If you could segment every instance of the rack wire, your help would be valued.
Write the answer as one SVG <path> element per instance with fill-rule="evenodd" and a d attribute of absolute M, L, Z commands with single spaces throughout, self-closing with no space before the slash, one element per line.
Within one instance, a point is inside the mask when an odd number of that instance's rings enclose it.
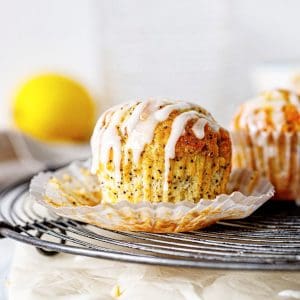
<path fill-rule="evenodd" d="M 58 217 L 37 204 L 32 202 L 28 196 L 29 179 L 4 189 L 0 194 L 0 236 L 11 238 L 18 241 L 36 246 L 39 251 L 46 255 L 54 255 L 61 252 L 98 258 L 103 258 L 136 263 L 185 267 L 197 267 L 239 269 L 274 270 L 300 270 L 300 208 L 292 202 L 269 202 L 247 219 L 221 222 L 204 230 L 187 233 L 163 234 L 112 231 L 64 218 Z"/>

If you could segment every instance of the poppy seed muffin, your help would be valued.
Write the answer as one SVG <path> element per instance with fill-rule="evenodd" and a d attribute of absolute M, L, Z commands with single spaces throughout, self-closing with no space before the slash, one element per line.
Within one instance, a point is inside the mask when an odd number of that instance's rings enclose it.
<path fill-rule="evenodd" d="M 140 101 L 115 106 L 103 113 L 97 123 L 91 140 L 92 154 L 92 173 L 97 174 L 102 187 L 103 201 L 114 203 L 125 200 L 135 203 L 143 201 L 156 202 L 175 202 L 186 200 L 197 202 L 202 198 L 213 199 L 218 195 L 226 192 L 226 188 L 231 169 L 231 144 L 229 133 L 218 125 L 211 115 L 204 109 L 197 105 L 184 102 L 164 100 L 149 100 L 144 102 Z"/>
<path fill-rule="evenodd" d="M 238 168 L 242 167 L 250 168 L 258 171 L 264 176 L 268 177 L 276 189 L 276 198 L 294 200 L 298 198 L 300 193 L 300 101 L 299 96 L 289 91 L 277 89 L 265 92 L 256 98 L 244 103 L 239 109 L 234 118 L 232 124 L 233 154 L 233 166 Z"/>

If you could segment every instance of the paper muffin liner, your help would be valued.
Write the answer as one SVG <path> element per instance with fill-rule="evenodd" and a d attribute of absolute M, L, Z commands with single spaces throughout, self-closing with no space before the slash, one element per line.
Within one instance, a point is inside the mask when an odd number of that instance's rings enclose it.
<path fill-rule="evenodd" d="M 248 168 L 259 171 L 261 175 L 267 177 L 275 187 L 276 193 L 274 197 L 278 199 L 295 200 L 300 200 L 300 132 L 290 133 L 282 133 L 257 131 L 252 133 L 244 131 L 231 132 L 233 147 L 233 167 L 242 168 Z"/>
<path fill-rule="evenodd" d="M 211 200 L 202 199 L 197 203 L 186 200 L 175 203 L 168 203 L 164 202 L 158 203 L 142 202 L 134 204 L 124 200 L 114 204 L 101 201 L 101 190 L 99 186 L 97 177 L 90 173 L 87 162 L 75 162 L 70 165 L 57 171 L 41 173 L 33 178 L 30 185 L 30 196 L 59 216 L 70 218 L 109 229 L 125 231 L 141 231 L 163 233 L 191 231 L 206 227 L 220 220 L 245 218 L 251 214 L 274 195 L 274 188 L 268 180 L 247 169 L 237 169 L 232 173 L 228 187 L 229 194 L 222 194 Z"/>

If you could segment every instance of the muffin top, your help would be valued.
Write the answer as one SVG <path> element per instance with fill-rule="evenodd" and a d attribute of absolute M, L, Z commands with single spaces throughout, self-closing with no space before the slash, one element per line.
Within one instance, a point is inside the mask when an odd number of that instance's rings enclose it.
<path fill-rule="evenodd" d="M 290 91 L 278 89 L 276 90 L 266 91 L 259 95 L 258 97 L 246 102 L 240 107 L 233 120 L 232 125 L 232 130 L 248 130 L 251 132 L 263 131 L 268 132 L 296 132 L 300 131 L 300 99 L 298 95 Z"/>
<path fill-rule="evenodd" d="M 132 154 L 133 163 L 138 164 L 140 158 L 146 146 L 153 141 L 157 125 L 162 122 L 169 121 L 171 129 L 166 128 L 167 141 L 164 145 L 165 165 L 165 170 L 169 170 L 169 160 L 175 158 L 178 153 L 202 151 L 207 151 L 208 148 L 203 141 L 206 137 L 208 131 L 212 137 L 220 130 L 219 126 L 210 114 L 203 108 L 195 104 L 180 101 L 160 100 L 150 100 L 144 101 L 139 101 L 122 104 L 111 108 L 102 114 L 96 124 L 91 141 L 92 153 L 92 172 L 96 173 L 100 163 L 105 164 L 111 160 L 117 173 L 120 168 L 122 156 L 122 149 L 130 150 Z M 185 135 L 189 135 L 188 139 Z"/>

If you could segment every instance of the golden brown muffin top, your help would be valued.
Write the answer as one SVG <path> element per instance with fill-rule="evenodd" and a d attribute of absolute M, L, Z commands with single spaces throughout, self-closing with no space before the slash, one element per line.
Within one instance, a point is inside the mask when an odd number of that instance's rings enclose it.
<path fill-rule="evenodd" d="M 233 120 L 232 125 L 232 130 L 248 130 L 251 132 L 263 131 L 270 132 L 295 132 L 300 131 L 300 99 L 298 95 L 290 91 L 279 89 L 268 91 L 262 93 L 258 97 L 246 102 L 240 107 Z"/>

